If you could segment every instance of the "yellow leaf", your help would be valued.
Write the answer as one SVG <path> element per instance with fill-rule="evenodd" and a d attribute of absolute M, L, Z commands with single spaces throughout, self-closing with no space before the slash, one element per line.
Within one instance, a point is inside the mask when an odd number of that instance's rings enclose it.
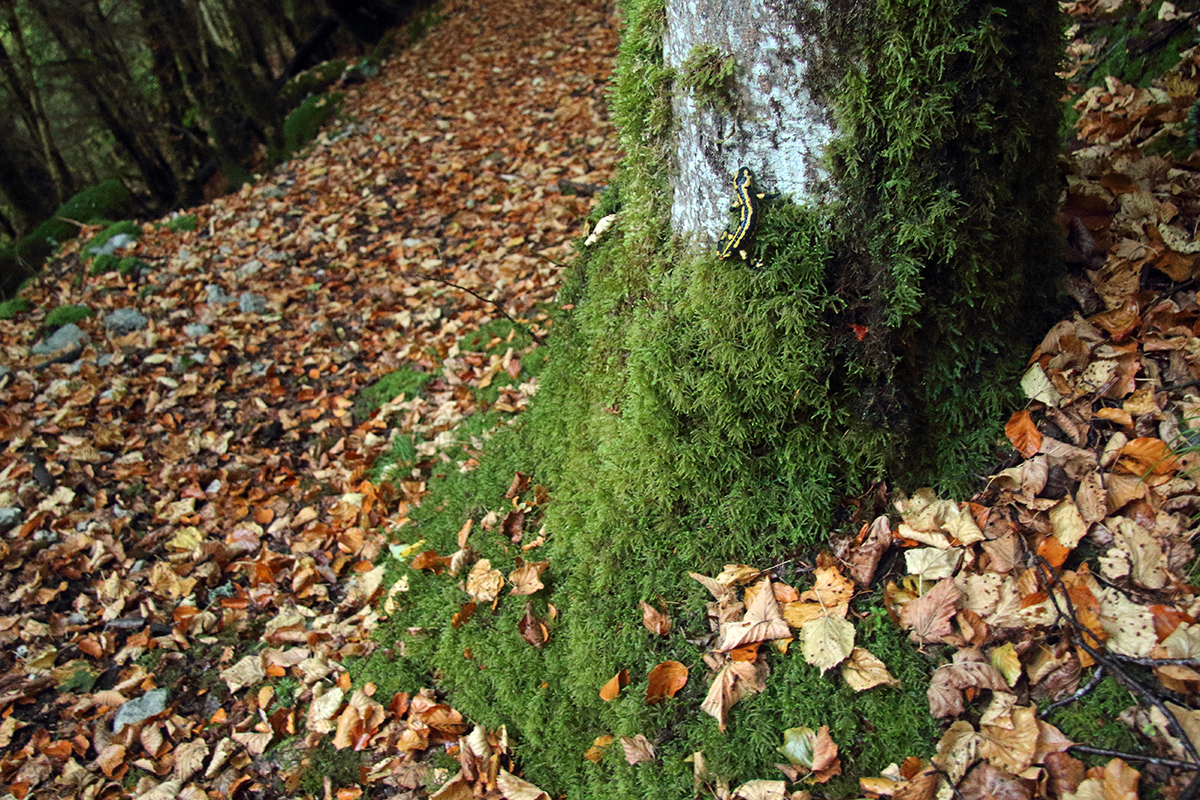
<path fill-rule="evenodd" d="M 804 624 L 801 628 L 800 635 L 802 651 L 806 662 L 818 667 L 822 673 L 843 661 L 852 652 L 855 635 L 855 629 L 849 621 L 834 617 L 825 617 Z"/>

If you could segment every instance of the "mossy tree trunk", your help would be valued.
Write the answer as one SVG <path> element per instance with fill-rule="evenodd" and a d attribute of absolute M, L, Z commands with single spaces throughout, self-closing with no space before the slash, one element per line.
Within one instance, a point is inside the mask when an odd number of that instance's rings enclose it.
<path fill-rule="evenodd" d="M 908 755 L 929 756 L 935 728 L 924 694 L 928 668 L 884 617 L 864 613 L 856 642 L 882 658 L 905 687 L 856 694 L 793 655 L 760 654 L 771 671 L 766 691 L 736 705 L 727 732 L 698 710 L 710 683 L 702 656 L 707 592 L 686 573 L 716 574 L 727 563 L 753 564 L 801 587 L 845 497 L 865 492 L 878 479 L 911 490 L 930 480 L 950 487 L 982 468 L 1001 431 L 1041 308 L 1055 295 L 1058 107 L 1061 28 L 1056 0 L 625 1 L 614 108 L 626 156 L 617 185 L 595 215 L 618 214 L 618 223 L 583 253 L 559 296 L 569 311 L 557 322 L 550 366 L 526 421 L 521 456 L 552 493 L 545 520 L 549 596 L 534 598 L 534 612 L 549 618 L 548 602 L 558 609 L 549 644 L 536 652 L 515 634 L 521 604 L 507 603 L 481 631 L 467 628 L 411 645 L 432 660 L 456 707 L 486 724 L 506 723 L 520 745 L 525 774 L 555 796 L 677 798 L 692 792 L 691 753 L 702 749 L 710 771 L 732 782 L 774 777 L 783 729 L 829 725 L 849 774 L 829 794 L 854 796 L 857 775 L 871 775 Z M 717 242 L 741 167 L 755 171 L 761 190 L 785 195 L 758 203 L 753 234 L 718 259 Z M 581 759 L 594 737 L 646 735 L 657 746 L 657 764 L 629 766 L 615 744 L 598 765 Z M 691 667 L 689 685 L 670 702 L 648 707 L 643 700 L 648 671 L 667 658 Z M 676 626 L 665 640 L 650 636 L 641 624 L 643 601 L 668 607 Z M 609 704 L 598 698 L 599 687 L 626 668 L 632 684 Z"/>

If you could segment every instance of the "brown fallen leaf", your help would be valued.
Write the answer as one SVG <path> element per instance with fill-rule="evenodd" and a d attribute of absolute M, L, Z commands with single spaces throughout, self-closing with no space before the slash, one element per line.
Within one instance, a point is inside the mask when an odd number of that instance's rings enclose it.
<path fill-rule="evenodd" d="M 539 649 L 541 648 L 548 638 L 548 630 L 545 624 L 534 614 L 531 602 L 527 602 L 524 615 L 518 623 L 518 629 L 522 637 L 530 644 Z"/>
<path fill-rule="evenodd" d="M 961 714 L 963 710 L 963 690 L 984 688 L 1000 692 L 1008 691 L 1008 687 L 1002 675 L 989 663 L 985 663 L 983 655 L 977 650 L 967 649 L 954 654 L 954 663 L 941 666 L 933 672 L 927 694 L 932 716 L 939 718 Z"/>
<path fill-rule="evenodd" d="M 654 761 L 656 757 L 654 747 L 642 733 L 632 737 L 622 736 L 621 741 L 625 754 L 626 761 L 631 765 Z"/>
<path fill-rule="evenodd" d="M 466 588 L 468 595 L 477 602 L 491 603 L 497 599 L 504 584 L 503 574 L 498 570 L 492 568 L 489 559 L 481 559 L 474 564 L 467 577 Z"/>
<path fill-rule="evenodd" d="M 622 669 L 600 689 L 599 695 L 605 702 L 609 702 L 617 697 L 619 693 L 629 682 L 628 669 Z"/>
<path fill-rule="evenodd" d="M 852 577 L 861 586 L 866 587 L 870 585 L 882 554 L 890 547 L 892 540 L 889 520 L 885 515 L 881 515 L 872 522 L 862 543 L 854 548 L 849 557 L 849 569 Z"/>
<path fill-rule="evenodd" d="M 527 562 L 509 575 L 509 580 L 513 584 L 512 595 L 529 595 L 541 590 L 544 586 L 540 579 L 540 575 L 548 567 L 549 561 Z"/>
<path fill-rule="evenodd" d="M 950 635 L 952 631 L 951 621 L 956 612 L 956 605 L 962 595 L 952 578 L 945 578 L 930 590 L 904 607 L 900 614 L 901 626 L 910 630 L 910 638 L 917 643 L 932 643 L 941 641 L 943 637 Z"/>
<path fill-rule="evenodd" d="M 660 636 L 664 636 L 668 635 L 671 629 L 671 620 L 668 614 L 655 608 L 643 600 L 642 604 L 643 612 L 643 624 L 650 632 Z"/>
<path fill-rule="evenodd" d="M 496 786 L 501 792 L 505 800 L 550 800 L 549 795 L 531 783 L 503 769 L 499 769 L 496 776 Z"/>
<path fill-rule="evenodd" d="M 664 661 L 652 669 L 648 676 L 648 684 L 645 701 L 649 705 L 657 703 L 666 698 L 674 697 L 676 693 L 686 685 L 688 679 L 689 671 L 687 667 L 678 661 Z"/>
<path fill-rule="evenodd" d="M 900 681 L 889 673 L 885 664 L 879 659 L 864 648 L 854 647 L 849 656 L 841 665 L 841 673 L 848 686 L 856 692 L 860 692 L 881 685 L 900 686 Z"/>
<path fill-rule="evenodd" d="M 603 735 L 598 737 L 594 740 L 593 744 L 584 755 L 585 759 L 594 763 L 599 763 L 603 758 L 605 749 L 615 741 L 615 737 L 611 735 Z"/>
<path fill-rule="evenodd" d="M 718 720 L 720 732 L 724 732 L 727 722 L 729 709 L 742 699 L 765 690 L 765 664 L 761 667 L 749 662 L 730 662 L 719 670 L 700 709 Z"/>
<path fill-rule="evenodd" d="M 765 578 L 754 587 L 757 591 L 742 621 L 727 623 L 721 626 L 720 636 L 715 648 L 719 653 L 752 643 L 789 637 L 790 630 L 780 613 L 780 609 L 769 578 Z"/>
<path fill-rule="evenodd" d="M 1042 435 L 1033 422 L 1029 410 L 1022 410 L 1013 414 L 1005 426 L 1006 436 L 1020 454 L 1027 459 L 1037 454 L 1041 447 Z"/>

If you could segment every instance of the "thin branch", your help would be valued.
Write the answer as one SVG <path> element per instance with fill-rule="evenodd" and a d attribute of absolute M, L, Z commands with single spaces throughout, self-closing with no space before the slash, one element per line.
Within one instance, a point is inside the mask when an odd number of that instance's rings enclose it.
<path fill-rule="evenodd" d="M 1068 750 L 1077 752 L 1116 758 L 1120 758 L 1126 761 L 1139 761 L 1181 769 L 1196 771 L 1200 771 L 1200 765 L 1182 761 L 1146 755 L 1127 753 L 1092 747 L 1084 745 L 1071 745 Z"/>
<path fill-rule="evenodd" d="M 1065 617 L 1070 624 L 1070 634 L 1074 642 L 1123 685 L 1159 710 L 1166 719 L 1170 733 L 1179 740 L 1195 768 L 1200 769 L 1200 753 L 1172 712 L 1160 698 L 1121 668 L 1109 654 L 1098 649 L 1102 643 L 1094 633 L 1078 622 L 1070 595 L 1047 562 L 1040 556 L 1034 556 L 1034 564 L 1060 619 Z M 1063 588 L 1062 597 L 1069 613 L 1064 613 L 1059 603 L 1058 588 Z M 1089 644 L 1086 640 L 1088 636 L 1096 645 Z M 1081 630 L 1087 636 L 1079 635 Z"/>
<path fill-rule="evenodd" d="M 1097 687 L 1105 675 L 1103 666 L 1097 668 L 1086 685 L 1078 689 L 1072 696 L 1058 700 L 1045 708 L 1039 713 L 1038 717 L 1042 719 L 1046 719 L 1050 713 L 1058 708 L 1065 706 L 1077 701 Z"/>
<path fill-rule="evenodd" d="M 493 306 L 516 327 L 524 331 L 539 345 L 545 345 L 545 340 L 525 324 L 517 320 L 509 314 L 502 304 L 481 295 L 471 289 L 453 282 L 448 279 L 435 275 L 430 275 L 430 279 L 460 290 L 469 294 L 481 301 Z"/>

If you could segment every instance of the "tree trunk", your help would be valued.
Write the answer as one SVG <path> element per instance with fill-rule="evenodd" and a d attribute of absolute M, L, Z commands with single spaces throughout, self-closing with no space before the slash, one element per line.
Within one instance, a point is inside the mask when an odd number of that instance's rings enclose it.
<path fill-rule="evenodd" d="M 53 179 L 55 190 L 55 200 L 60 204 L 75 191 L 75 181 L 55 141 L 37 82 L 36 72 L 25 41 L 25 37 L 15 13 L 15 3 L 3 1 L 0 5 L 4 12 L 8 30 L 15 47 L 15 63 L 0 45 L 0 56 L 1 68 L 13 94 L 18 100 L 28 129 L 37 139 L 46 167 Z"/>

